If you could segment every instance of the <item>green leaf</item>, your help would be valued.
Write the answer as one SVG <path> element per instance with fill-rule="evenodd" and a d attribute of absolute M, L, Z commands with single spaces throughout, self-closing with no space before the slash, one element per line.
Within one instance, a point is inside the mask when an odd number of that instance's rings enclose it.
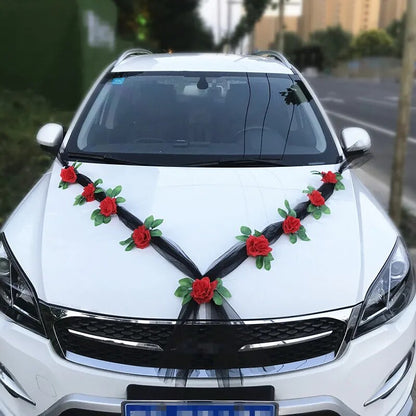
<path fill-rule="evenodd" d="M 307 208 L 307 212 L 308 212 L 310 213 L 315 211 L 315 206 L 314 206 L 310 203 Z"/>
<path fill-rule="evenodd" d="M 153 221 L 150 227 L 151 228 L 156 228 L 163 223 L 163 219 L 157 219 Z"/>
<path fill-rule="evenodd" d="M 285 200 L 284 203 L 287 210 L 290 211 L 291 208 L 290 207 L 288 200 Z"/>
<path fill-rule="evenodd" d="M 256 230 L 254 230 L 254 236 L 258 237 L 262 235 L 260 231 Z"/>
<path fill-rule="evenodd" d="M 330 208 L 325 205 L 321 206 L 321 211 L 325 214 L 329 214 L 331 213 Z"/>
<path fill-rule="evenodd" d="M 320 219 L 321 217 L 321 211 L 318 209 L 316 209 L 312 214 L 315 219 Z"/>
<path fill-rule="evenodd" d="M 96 215 L 94 219 L 94 225 L 97 226 L 102 224 L 103 222 L 104 216 L 100 214 L 98 215 Z"/>
<path fill-rule="evenodd" d="M 179 280 L 179 284 L 182 286 L 188 287 L 192 287 L 193 281 L 191 278 L 183 278 Z"/>
<path fill-rule="evenodd" d="M 296 213 L 293 209 L 290 209 L 289 214 L 291 216 L 296 218 L 297 214 Z"/>
<path fill-rule="evenodd" d="M 184 305 L 190 302 L 192 298 L 193 297 L 189 294 L 188 294 L 184 296 L 182 303 L 182 305 Z"/>
<path fill-rule="evenodd" d="M 63 182 L 62 184 L 62 188 L 65 189 L 67 189 L 69 185 L 67 182 Z"/>
<path fill-rule="evenodd" d="M 104 215 L 103 222 L 103 223 L 107 224 L 111 221 L 111 217 L 105 217 Z"/>
<path fill-rule="evenodd" d="M 113 192 L 112 188 L 108 188 L 105 192 L 106 196 L 111 197 L 113 197 Z"/>
<path fill-rule="evenodd" d="M 103 193 L 105 193 L 104 189 L 103 189 L 99 187 L 94 191 L 94 194 Z"/>
<path fill-rule="evenodd" d="M 315 174 L 321 175 L 321 172 L 320 172 L 316 170 L 312 171 L 311 172 L 311 173 L 317 175 Z"/>
<path fill-rule="evenodd" d="M 343 179 L 343 176 L 338 172 L 335 173 L 336 177 L 336 178 L 338 181 Z"/>
<path fill-rule="evenodd" d="M 100 209 L 97 209 L 93 211 L 91 215 L 91 219 L 94 220 L 97 215 L 100 214 Z"/>
<path fill-rule="evenodd" d="M 84 205 L 86 203 L 86 199 L 84 197 L 80 200 L 79 205 L 82 205 L 80 206 Z"/>
<path fill-rule="evenodd" d="M 248 236 L 244 235 L 239 235 L 241 236 L 236 236 L 236 239 L 240 240 L 238 241 L 246 242 L 246 241 L 248 238 Z"/>
<path fill-rule="evenodd" d="M 223 286 L 217 286 L 217 287 L 216 291 L 225 298 L 229 298 L 231 297 L 231 293 Z"/>
<path fill-rule="evenodd" d="M 132 242 L 133 242 L 133 238 L 131 237 L 127 238 L 126 240 L 122 241 L 119 242 L 120 245 L 127 245 Z"/>
<path fill-rule="evenodd" d="M 97 179 L 94 183 L 94 187 L 97 187 L 98 185 L 103 183 L 103 180 L 101 179 Z"/>
<path fill-rule="evenodd" d="M 282 218 L 286 218 L 288 214 L 287 213 L 287 212 L 280 208 L 278 208 L 278 212 L 279 214 Z"/>
<path fill-rule="evenodd" d="M 271 261 L 275 259 L 274 258 L 272 254 L 270 253 L 265 257 L 267 258 Z"/>
<path fill-rule="evenodd" d="M 213 298 L 214 303 L 217 305 L 221 305 L 223 304 L 223 300 L 221 296 L 216 292 L 218 291 L 215 291 L 212 300 Z"/>
<path fill-rule="evenodd" d="M 125 198 L 121 197 L 117 197 L 116 200 L 116 202 L 117 204 L 122 203 L 126 201 Z"/>
<path fill-rule="evenodd" d="M 271 264 L 270 260 L 266 257 L 264 260 L 264 266 L 265 270 L 269 271 L 271 268 Z"/>
<path fill-rule="evenodd" d="M 180 286 L 175 290 L 174 295 L 178 297 L 183 297 L 187 294 L 189 293 L 189 288 L 188 288 L 184 286 Z"/>
<path fill-rule="evenodd" d="M 75 198 L 74 205 L 73 203 L 74 207 L 76 205 L 81 205 L 82 200 L 84 202 L 85 202 L 85 198 L 81 195 L 77 195 Z"/>
<path fill-rule="evenodd" d="M 301 226 L 297 233 L 299 238 L 303 241 L 310 241 L 310 240 L 306 234 L 306 230 L 305 230 L 304 226 Z"/>
<path fill-rule="evenodd" d="M 147 217 L 144 222 L 144 226 L 148 229 L 152 228 L 151 227 L 152 222 L 153 224 L 154 218 L 152 214 L 151 216 Z"/>
<path fill-rule="evenodd" d="M 125 249 L 125 251 L 131 251 L 135 246 L 135 244 L 133 240 L 131 243 L 129 243 Z"/>
<path fill-rule="evenodd" d="M 256 259 L 256 266 L 259 270 L 260 269 L 263 267 L 264 260 L 264 256 L 257 256 Z"/>
<path fill-rule="evenodd" d="M 76 171 L 82 164 L 82 162 L 74 162 L 76 163 L 72 163 L 74 164 L 72 165 Z"/>
<path fill-rule="evenodd" d="M 243 235 L 250 236 L 252 232 L 250 228 L 245 226 L 241 226 L 243 227 L 240 227 L 240 231 Z"/>
<path fill-rule="evenodd" d="M 120 185 L 119 185 L 115 187 L 112 193 L 113 193 L 113 197 L 115 197 L 120 194 L 121 190 L 122 190 L 122 186 Z"/>
<path fill-rule="evenodd" d="M 150 233 L 151 237 L 161 237 L 162 235 L 162 231 L 157 229 L 153 229 L 155 230 L 150 230 Z"/>
<path fill-rule="evenodd" d="M 222 279 L 220 278 L 218 278 L 216 279 L 217 283 L 217 289 L 223 285 Z"/>
<path fill-rule="evenodd" d="M 290 242 L 293 244 L 295 244 L 297 242 L 297 238 L 296 234 L 290 234 L 289 237 Z"/>
<path fill-rule="evenodd" d="M 337 182 L 335 185 L 335 190 L 345 190 L 345 187 L 343 183 L 341 182 Z"/>

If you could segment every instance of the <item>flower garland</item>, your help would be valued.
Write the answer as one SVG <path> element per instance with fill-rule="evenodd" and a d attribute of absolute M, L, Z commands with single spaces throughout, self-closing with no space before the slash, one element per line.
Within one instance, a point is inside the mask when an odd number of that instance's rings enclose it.
<path fill-rule="evenodd" d="M 92 211 L 91 218 L 96 226 L 109 223 L 113 215 L 118 215 L 123 222 L 131 228 L 131 224 L 126 217 L 134 220 L 138 225 L 127 239 L 120 242 L 127 252 L 136 247 L 143 250 L 162 236 L 162 231 L 156 228 L 163 223 L 163 219 L 155 219 L 153 215 L 148 216 L 143 223 L 128 212 L 121 209 L 118 205 L 126 200 L 119 196 L 123 188 L 119 185 L 114 188 L 105 190 L 98 186 L 104 182 L 100 178 L 94 182 L 77 171 L 82 163 L 75 162 L 70 166 L 66 166 L 61 170 L 59 187 L 66 190 L 69 185 L 77 182 L 85 184 L 82 194 L 76 196 L 74 205 L 82 205 L 96 200 L 100 202 L 99 208 Z M 288 236 L 290 241 L 293 245 L 299 240 L 310 241 L 305 229 L 295 209 L 292 208 L 286 199 L 284 203 L 286 210 L 278 207 L 278 213 L 285 220 L 280 223 L 272 224 L 261 232 L 257 230 L 252 231 L 248 226 L 240 226 L 241 235 L 236 236 L 237 240 L 245 243 L 245 257 L 256 257 L 256 268 L 270 270 L 271 263 L 274 259 L 270 244 L 278 239 L 279 235 L 275 236 L 272 242 L 265 235 L 269 230 L 281 225 L 282 233 Z M 182 305 L 187 305 L 192 301 L 197 305 L 213 302 L 216 306 L 222 306 L 225 300 L 231 297 L 231 293 L 223 285 L 222 279 L 218 277 L 214 279 L 208 276 L 195 277 L 179 279 L 179 287 L 175 290 L 174 295 L 182 299 Z M 326 200 L 320 191 L 309 186 L 303 191 L 307 196 L 309 201 L 303 218 L 310 214 L 317 220 L 321 218 L 322 214 L 330 214 L 330 209 L 326 205 Z M 320 175 L 322 183 L 331 185 L 335 191 L 344 190 L 341 172 L 326 172 L 312 171 L 313 174 Z M 171 261 L 175 260 L 174 251 L 165 241 L 165 246 L 162 251 L 159 243 L 159 252 Z M 179 252 L 179 256 L 182 260 L 189 261 L 190 265 L 195 266 L 183 253 Z M 239 259 L 228 272 L 238 266 L 243 260 Z M 214 276 L 215 266 L 211 271 Z M 190 272 L 192 267 L 187 268 Z"/>

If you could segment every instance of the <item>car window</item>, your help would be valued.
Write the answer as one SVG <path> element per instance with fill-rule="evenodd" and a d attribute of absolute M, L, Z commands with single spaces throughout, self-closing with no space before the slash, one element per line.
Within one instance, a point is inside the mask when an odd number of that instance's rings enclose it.
<path fill-rule="evenodd" d="M 148 73 L 113 74 L 102 82 L 81 115 L 68 143 L 67 150 L 88 154 L 127 155 L 133 162 L 160 165 L 183 165 L 235 158 L 270 158 L 284 160 L 299 156 L 307 159 L 298 159 L 297 164 L 315 163 L 338 155 L 332 142 L 332 153 L 328 151 L 328 138 L 316 113 L 310 102 L 312 98 L 298 82 L 286 75 L 246 74 L 201 72 L 195 73 L 186 72 Z"/>

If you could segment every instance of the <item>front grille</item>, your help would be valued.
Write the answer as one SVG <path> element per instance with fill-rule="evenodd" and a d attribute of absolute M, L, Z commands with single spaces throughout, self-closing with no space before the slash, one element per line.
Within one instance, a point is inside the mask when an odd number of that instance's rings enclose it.
<path fill-rule="evenodd" d="M 212 369 L 255 368 L 273 366 L 302 361 L 326 355 L 330 353 L 336 354 L 342 342 L 346 329 L 346 323 L 336 319 L 323 317 L 319 318 L 275 323 L 257 323 L 253 324 L 233 323 L 206 323 L 174 325 L 167 323 L 140 323 L 126 319 L 81 316 L 63 318 L 55 322 L 54 327 L 59 346 L 65 355 L 69 352 L 82 356 L 114 363 L 144 367 L 180 369 Z"/>

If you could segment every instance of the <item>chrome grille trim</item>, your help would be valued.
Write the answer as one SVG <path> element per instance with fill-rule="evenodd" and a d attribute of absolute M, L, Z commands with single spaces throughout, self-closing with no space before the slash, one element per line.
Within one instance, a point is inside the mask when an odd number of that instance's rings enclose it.
<path fill-rule="evenodd" d="M 126 322 L 138 324 L 144 324 L 175 325 L 179 320 L 165 319 L 160 318 L 150 319 L 112 316 L 83 311 L 67 309 L 58 306 L 50 305 L 46 305 L 53 315 L 55 319 L 61 319 L 73 317 L 89 318 L 113 321 L 118 322 Z M 300 321 L 309 319 L 330 318 L 345 322 L 349 320 L 351 313 L 355 306 L 342 309 L 340 309 L 312 314 L 278 318 L 246 319 L 239 321 L 227 321 L 227 324 L 241 325 L 242 324 L 247 325 L 268 324 Z M 205 325 L 213 322 L 217 323 L 222 321 L 199 320 L 197 321 L 192 321 L 192 325 Z"/>
<path fill-rule="evenodd" d="M 320 339 L 333 333 L 333 331 L 327 331 L 322 333 L 309 336 L 292 339 L 290 339 L 283 341 L 268 342 L 266 343 L 249 344 L 245 345 L 238 350 L 240 351 L 245 351 L 259 349 L 266 349 L 291 345 L 298 344 L 304 342 Z"/>
<path fill-rule="evenodd" d="M 163 351 L 163 348 L 156 344 L 130 341 L 119 339 L 104 337 L 86 333 L 77 330 L 67 329 L 72 334 L 86 338 L 102 341 L 106 343 L 121 345 L 137 348 L 138 349 L 156 351 Z"/>

